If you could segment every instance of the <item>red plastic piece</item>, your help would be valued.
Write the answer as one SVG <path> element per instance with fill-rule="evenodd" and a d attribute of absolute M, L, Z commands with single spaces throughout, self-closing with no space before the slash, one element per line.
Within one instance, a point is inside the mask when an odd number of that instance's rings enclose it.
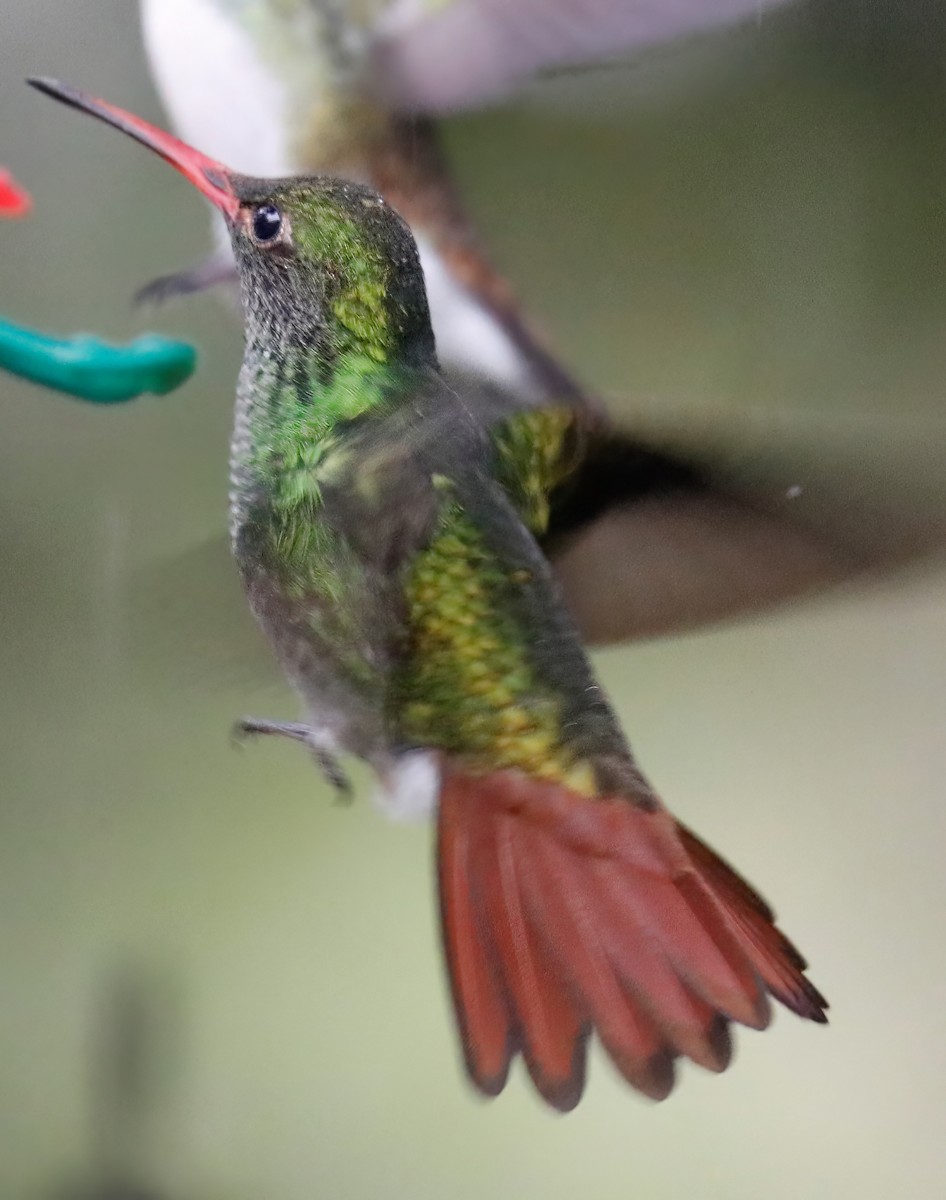
<path fill-rule="evenodd" d="M 16 182 L 8 171 L 0 168 L 0 218 L 18 218 L 26 216 L 32 208 L 32 200 L 29 194 Z"/>

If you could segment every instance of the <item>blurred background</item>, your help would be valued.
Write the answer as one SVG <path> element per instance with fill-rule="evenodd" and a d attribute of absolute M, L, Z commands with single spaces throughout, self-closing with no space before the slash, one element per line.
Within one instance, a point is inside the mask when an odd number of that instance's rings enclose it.
<path fill-rule="evenodd" d="M 439 957 L 427 828 L 390 826 L 367 803 L 335 804 L 303 753 L 279 742 L 233 750 L 227 729 L 240 714 L 295 715 L 227 572 L 214 592 L 186 567 L 225 523 L 227 440 L 241 332 L 220 298 L 197 296 L 156 314 L 133 311 L 129 296 L 147 279 L 197 260 L 208 244 L 205 206 L 163 164 L 24 88 L 25 74 L 57 75 L 161 123 L 131 0 L 4 0 L 0 14 L 0 155 L 37 201 L 30 221 L 0 227 L 0 312 L 65 333 L 80 327 L 120 339 L 148 326 L 200 344 L 201 370 L 182 392 L 108 411 L 0 378 L 0 1195 L 16 1200 L 309 1200 L 314 1196 L 693 1198 L 700 1200 L 939 1198 L 946 1187 L 946 936 L 943 704 L 946 693 L 946 577 L 926 573 L 690 636 L 601 652 L 596 659 L 643 765 L 674 809 L 762 887 L 832 1003 L 832 1025 L 813 1029 L 780 1012 L 769 1034 L 739 1033 L 736 1065 L 720 1078 L 684 1066 L 680 1089 L 660 1107 L 631 1095 L 596 1052 L 584 1103 L 565 1120 L 544 1110 L 519 1072 L 496 1102 L 478 1100 L 462 1079 Z M 946 23 L 933 0 L 813 0 L 721 37 L 647 55 L 632 67 L 563 75 L 498 111 L 452 121 L 447 145 L 491 249 L 584 381 L 620 404 L 668 402 L 769 414 L 773 427 L 840 413 L 856 431 L 895 413 L 927 471 L 946 411 Z"/>

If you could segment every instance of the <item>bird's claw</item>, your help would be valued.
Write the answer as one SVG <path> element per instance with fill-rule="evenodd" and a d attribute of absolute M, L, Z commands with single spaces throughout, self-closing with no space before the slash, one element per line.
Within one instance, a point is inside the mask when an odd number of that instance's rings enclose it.
<path fill-rule="evenodd" d="M 350 802 L 354 789 L 335 756 L 324 746 L 324 740 L 315 728 L 298 722 L 281 722 L 252 718 L 243 718 L 235 723 L 231 730 L 231 739 L 235 746 L 241 746 L 249 737 L 262 736 L 282 736 L 301 743 L 308 749 L 323 775 L 345 802 Z"/>
<path fill-rule="evenodd" d="M 235 283 L 238 278 L 236 265 L 229 255 L 215 252 L 194 267 L 154 279 L 139 290 L 134 297 L 134 304 L 159 306 L 179 296 L 188 295 L 215 287 L 223 283 Z"/>

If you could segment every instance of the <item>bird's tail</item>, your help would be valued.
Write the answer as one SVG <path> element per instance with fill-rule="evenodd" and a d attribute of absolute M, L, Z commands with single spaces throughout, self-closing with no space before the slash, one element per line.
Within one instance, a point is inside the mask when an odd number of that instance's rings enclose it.
<path fill-rule="evenodd" d="M 709 848 L 663 810 L 646 810 L 624 799 L 589 799 L 564 787 L 509 771 L 473 776 L 446 768 L 439 808 L 439 881 L 445 951 L 468 1073 L 478 1089 L 493 1096 L 503 1088 L 512 1056 L 520 1052 L 540 1093 L 551 1105 L 566 1111 L 578 1103 L 584 1084 L 586 1040 L 593 1029 L 627 1082 L 653 1099 L 664 1099 L 674 1084 L 674 1060 L 682 1055 L 713 1071 L 723 1071 L 730 1059 L 729 1021 L 762 1029 L 770 1022 L 769 993 L 802 1017 L 824 1023 L 826 1002 L 804 975 L 805 962 L 776 926 L 766 902 Z"/>

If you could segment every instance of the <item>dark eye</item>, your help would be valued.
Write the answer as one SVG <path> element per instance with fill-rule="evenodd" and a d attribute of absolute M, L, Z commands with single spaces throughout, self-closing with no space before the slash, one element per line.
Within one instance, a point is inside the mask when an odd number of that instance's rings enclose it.
<path fill-rule="evenodd" d="M 282 227 L 282 215 L 279 209 L 272 205 L 262 205 L 253 212 L 252 224 L 254 236 L 260 242 L 270 241 L 277 237 Z"/>

